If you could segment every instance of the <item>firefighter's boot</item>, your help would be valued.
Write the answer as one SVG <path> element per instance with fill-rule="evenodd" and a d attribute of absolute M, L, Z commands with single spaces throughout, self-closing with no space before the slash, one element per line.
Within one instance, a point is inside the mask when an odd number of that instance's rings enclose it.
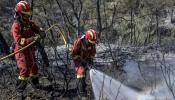
<path fill-rule="evenodd" d="M 24 100 L 25 98 L 23 94 L 24 89 L 26 88 L 27 82 L 26 80 L 17 80 L 16 86 L 17 96 L 18 100 Z"/>
<path fill-rule="evenodd" d="M 82 97 L 82 96 L 86 96 L 86 88 L 87 84 L 86 83 L 85 78 L 81 78 L 83 79 L 79 79 L 78 86 L 79 95 Z"/>
<path fill-rule="evenodd" d="M 41 89 L 41 85 L 39 83 L 39 78 L 37 77 L 31 77 L 31 84 L 34 89 Z"/>

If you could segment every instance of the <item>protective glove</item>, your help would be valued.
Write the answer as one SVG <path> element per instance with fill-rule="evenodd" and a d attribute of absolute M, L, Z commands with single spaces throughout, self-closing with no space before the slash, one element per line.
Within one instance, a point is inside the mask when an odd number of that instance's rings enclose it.
<path fill-rule="evenodd" d="M 93 66 L 94 64 L 93 60 L 89 60 L 88 63 L 88 65 Z"/>
<path fill-rule="evenodd" d="M 39 34 L 42 40 L 43 39 L 46 37 L 46 33 L 43 31 L 42 30 Z"/>
<path fill-rule="evenodd" d="M 39 35 L 41 36 L 41 40 L 42 39 L 46 37 L 46 34 L 43 28 L 40 28 L 40 30 Z"/>
<path fill-rule="evenodd" d="M 15 42 L 13 42 L 10 47 L 10 53 L 14 53 L 15 46 Z M 11 60 L 15 60 L 15 56 L 13 56 L 12 55 Z"/>
<path fill-rule="evenodd" d="M 80 64 L 83 64 L 81 65 L 86 66 L 87 65 L 87 61 L 83 60 L 80 60 Z"/>
<path fill-rule="evenodd" d="M 36 41 L 36 40 L 39 41 L 41 37 L 39 34 L 38 34 L 34 34 L 36 35 L 32 38 Z"/>
<path fill-rule="evenodd" d="M 94 64 L 93 60 L 91 59 L 89 60 L 88 60 L 86 65 L 88 69 L 89 69 L 93 68 Z"/>
<path fill-rule="evenodd" d="M 10 47 L 10 53 L 13 53 L 15 48 L 15 42 L 13 42 Z"/>

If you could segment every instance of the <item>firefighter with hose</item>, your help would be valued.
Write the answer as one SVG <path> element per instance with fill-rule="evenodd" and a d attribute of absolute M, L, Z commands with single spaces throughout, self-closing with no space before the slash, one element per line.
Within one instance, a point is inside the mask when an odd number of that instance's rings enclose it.
<path fill-rule="evenodd" d="M 75 67 L 77 82 L 79 96 L 83 97 L 86 96 L 86 72 L 88 68 L 87 68 L 88 66 L 93 64 L 93 58 L 95 57 L 96 51 L 96 31 L 92 29 L 90 29 L 86 31 L 85 34 L 79 37 L 74 41 L 71 54 L 72 56 L 72 57 Z"/>
<path fill-rule="evenodd" d="M 38 26 L 33 22 L 30 20 L 30 16 L 32 15 L 31 9 L 29 3 L 25 1 L 20 1 L 20 2 L 16 4 L 15 10 L 14 21 L 11 28 L 11 36 L 13 37 L 14 41 L 14 52 L 17 51 L 22 48 L 29 44 L 33 41 L 39 41 L 40 38 L 43 38 L 43 36 L 39 34 L 36 34 L 42 32 Z M 20 52 L 15 54 L 15 60 L 16 60 L 19 71 L 19 75 L 16 84 L 16 88 L 18 99 L 19 100 L 24 100 L 24 97 L 23 92 L 25 89 L 27 85 L 27 82 L 29 78 L 31 79 L 32 87 L 35 88 L 39 88 L 38 72 L 38 68 L 36 64 L 35 57 L 35 49 L 33 44 L 32 46 L 31 46 Z"/>

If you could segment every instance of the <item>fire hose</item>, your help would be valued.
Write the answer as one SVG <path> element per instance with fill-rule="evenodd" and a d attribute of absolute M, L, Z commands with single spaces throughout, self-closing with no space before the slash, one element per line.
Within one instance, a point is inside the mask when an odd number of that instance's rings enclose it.
<path fill-rule="evenodd" d="M 34 44 L 36 43 L 39 38 L 37 38 L 37 39 L 33 41 L 29 44 L 20 49 L 15 52 L 11 53 L 10 54 L 5 56 L 1 58 L 0 57 L 0 62 L 15 55 L 16 54 L 23 51 L 24 50 L 28 48 Z M 44 31 L 46 32 L 53 28 L 55 26 L 59 26 L 59 24 L 53 24 L 51 27 Z M 67 44 L 66 40 L 63 34 L 64 34 L 62 30 L 61 33 L 61 35 L 64 41 L 65 45 Z"/>
<path fill-rule="evenodd" d="M 22 51 L 31 46 L 35 43 L 37 42 L 38 38 L 37 39 L 31 42 L 31 43 L 24 47 L 18 50 L 17 51 L 10 54 L 1 58 L 0 57 L 0 61 L 2 61 L 13 56 L 14 55 Z"/>

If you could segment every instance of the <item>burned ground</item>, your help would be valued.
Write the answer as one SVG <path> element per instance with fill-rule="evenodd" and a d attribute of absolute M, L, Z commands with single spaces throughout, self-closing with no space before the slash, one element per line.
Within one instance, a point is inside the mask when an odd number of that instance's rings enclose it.
<path fill-rule="evenodd" d="M 49 66 L 43 66 L 43 63 L 41 59 L 40 54 L 36 53 L 37 57 L 37 63 L 39 67 L 39 77 L 40 84 L 43 86 L 39 89 L 33 89 L 30 83 L 30 79 L 28 80 L 28 84 L 25 91 L 24 92 L 25 97 L 26 95 L 26 100 L 77 100 L 78 98 L 77 86 L 76 82 L 75 73 L 71 58 L 70 56 L 65 56 L 67 55 L 65 49 L 63 49 L 54 51 L 52 51 L 56 49 L 49 48 L 46 48 L 46 52 L 48 53 L 49 59 Z M 3 100 L 16 100 L 16 94 L 15 85 L 18 75 L 18 70 L 16 65 L 15 60 L 9 59 L 7 60 L 6 60 L 1 63 L 0 74 L 0 88 L 1 90 L 0 95 L 1 93 L 0 98 Z M 106 49 L 102 51 L 98 51 L 95 62 L 94 61 L 96 69 L 98 69 L 107 73 L 111 73 L 111 71 L 116 71 L 119 64 L 112 60 L 110 53 L 116 54 L 113 52 L 117 52 L 116 50 L 112 51 Z M 94 100 L 94 98 L 90 80 L 89 74 L 87 71 L 87 81 L 88 85 L 87 90 L 87 100 Z M 110 65 L 113 63 L 117 65 L 116 68 L 114 68 Z M 118 72 L 122 73 L 122 71 L 118 71 Z"/>
<path fill-rule="evenodd" d="M 150 48 L 124 47 L 120 48 L 114 45 L 111 45 L 111 49 L 98 43 L 97 48 L 97 52 L 96 57 L 94 61 L 94 66 L 92 67 L 108 75 L 112 78 L 115 79 L 130 88 L 140 93 L 156 96 L 159 96 L 163 98 L 172 96 L 174 93 L 173 84 L 173 76 L 174 71 L 173 60 L 175 57 L 173 53 L 169 54 L 163 53 L 163 51 L 153 50 L 154 47 Z M 30 78 L 28 81 L 28 85 L 24 93 L 26 100 L 79 100 L 77 89 L 77 87 L 74 69 L 70 55 L 69 53 L 67 57 L 66 49 L 60 46 L 56 49 L 50 48 L 45 48 L 46 51 L 49 57 L 49 66 L 44 67 L 40 56 L 37 52 L 37 63 L 39 67 L 39 77 L 40 77 L 39 81 L 42 86 L 40 89 L 36 90 L 32 88 L 30 82 Z M 14 60 L 9 59 L 1 62 L 0 73 L 0 98 L 3 100 L 16 100 L 16 94 L 15 85 L 17 78 L 18 74 L 18 70 L 16 64 Z M 93 100 L 95 99 L 92 87 L 92 84 L 90 80 L 89 73 L 87 73 L 87 81 L 88 85 L 87 90 L 87 96 L 86 100 Z M 169 91 L 170 88 L 173 91 Z M 173 100 L 171 97 L 169 100 Z"/>

